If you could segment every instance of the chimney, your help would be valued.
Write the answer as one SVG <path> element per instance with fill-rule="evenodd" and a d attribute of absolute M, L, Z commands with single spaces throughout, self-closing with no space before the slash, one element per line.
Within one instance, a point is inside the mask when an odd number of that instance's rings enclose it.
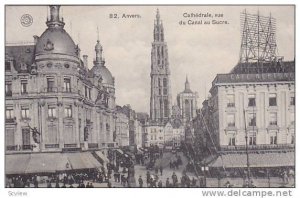
<path fill-rule="evenodd" d="M 38 41 L 39 37 L 40 36 L 35 35 L 33 36 L 34 40 L 34 45 L 36 45 Z"/>
<path fill-rule="evenodd" d="M 83 55 L 83 63 L 85 68 L 88 68 L 88 55 Z"/>

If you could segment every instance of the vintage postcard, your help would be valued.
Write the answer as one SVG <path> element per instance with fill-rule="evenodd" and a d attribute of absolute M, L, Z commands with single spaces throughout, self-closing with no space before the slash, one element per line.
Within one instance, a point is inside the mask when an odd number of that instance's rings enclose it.
<path fill-rule="evenodd" d="M 5 124 L 4 128 L 5 144 L 5 188 L 203 188 L 262 188 L 295 187 L 295 5 L 5 5 L 5 109 Z"/>

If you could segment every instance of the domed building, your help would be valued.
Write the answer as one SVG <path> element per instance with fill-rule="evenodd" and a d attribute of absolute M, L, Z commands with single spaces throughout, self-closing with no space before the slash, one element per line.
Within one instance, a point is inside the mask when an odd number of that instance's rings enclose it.
<path fill-rule="evenodd" d="M 93 68 L 90 70 L 87 66 L 87 56 L 80 57 L 80 49 L 64 28 L 65 23 L 59 14 L 60 6 L 50 6 L 50 15 L 46 22 L 47 28 L 40 37 L 34 36 L 34 45 L 6 45 L 5 63 L 6 113 L 5 131 L 6 151 L 6 175 L 17 173 L 13 164 L 26 163 L 24 167 L 36 166 L 35 168 L 44 173 L 55 170 L 61 164 L 69 164 L 72 169 L 98 168 L 103 165 L 108 159 L 102 156 L 110 149 L 116 147 L 116 143 L 114 139 L 115 129 L 115 95 L 114 78 L 109 70 L 105 65 L 105 61 L 102 57 L 102 47 L 98 39 L 95 49 L 96 55 Z M 101 163 L 93 157 L 91 152 L 100 153 Z M 18 174 L 29 173 L 34 170 L 19 170 Z M 78 164 L 79 159 L 85 163 Z M 65 170 L 67 166 L 59 169 Z"/>

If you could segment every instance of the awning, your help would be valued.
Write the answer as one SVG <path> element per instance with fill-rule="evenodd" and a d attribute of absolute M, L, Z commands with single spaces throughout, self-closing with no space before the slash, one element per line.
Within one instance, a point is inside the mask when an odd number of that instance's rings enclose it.
<path fill-rule="evenodd" d="M 46 153 L 16 154 L 7 154 L 5 161 L 5 174 L 29 174 L 34 173 L 32 174 L 43 173 L 53 173 L 61 171 L 73 170 L 84 169 L 97 169 L 103 167 L 98 160 L 89 152 L 78 152 L 74 153 Z"/>
<path fill-rule="evenodd" d="M 31 154 L 30 156 L 30 160 L 27 166 L 25 173 L 54 173 L 57 171 L 66 169 L 65 165 L 68 163 L 68 159 L 63 157 L 64 156 L 60 153 L 38 153 L 36 154 Z"/>
<path fill-rule="evenodd" d="M 110 162 L 108 158 L 100 151 L 95 151 L 96 155 L 103 160 L 104 163 L 109 163 Z"/>
<path fill-rule="evenodd" d="M 293 152 L 274 152 L 272 153 L 249 153 L 249 163 L 250 167 L 278 167 L 291 166 L 295 166 L 295 153 Z M 242 168 L 247 167 L 247 158 L 246 154 L 232 153 L 228 154 L 223 154 L 216 159 L 216 160 L 212 162 L 207 166 L 212 167 L 236 168 Z"/>
<path fill-rule="evenodd" d="M 5 174 L 24 174 L 26 170 L 28 164 L 30 160 L 30 154 L 12 154 L 8 155 L 5 155 Z"/>
<path fill-rule="evenodd" d="M 89 169 L 98 168 L 102 166 L 93 156 L 91 153 L 87 152 L 82 152 L 80 153 L 67 153 L 63 154 L 68 156 L 67 157 L 70 163 L 72 169 Z"/>
<path fill-rule="evenodd" d="M 115 151 L 116 151 L 122 155 L 125 153 L 120 149 L 115 149 Z"/>

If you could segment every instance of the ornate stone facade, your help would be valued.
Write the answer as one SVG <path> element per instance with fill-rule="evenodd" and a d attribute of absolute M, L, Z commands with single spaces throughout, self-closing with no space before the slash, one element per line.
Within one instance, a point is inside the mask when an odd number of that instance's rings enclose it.
<path fill-rule="evenodd" d="M 80 49 L 64 29 L 64 24 L 63 20 L 59 15 L 60 6 L 50 6 L 50 16 L 46 23 L 48 27 L 40 37 L 35 36 L 35 43 L 31 45 L 13 46 L 6 46 L 5 65 L 6 101 L 5 99 L 6 113 L 5 131 L 6 139 L 6 152 L 19 152 L 28 151 L 32 152 L 72 150 L 82 150 L 106 148 L 115 146 L 114 138 L 115 128 L 115 96 L 114 79 L 109 71 L 105 66 L 105 62 L 102 56 L 102 47 L 98 39 L 95 49 L 96 55 L 93 68 L 89 70 L 86 64 L 86 55 L 83 62 L 80 56 Z M 35 127 L 39 133 L 37 135 L 32 132 Z"/>

